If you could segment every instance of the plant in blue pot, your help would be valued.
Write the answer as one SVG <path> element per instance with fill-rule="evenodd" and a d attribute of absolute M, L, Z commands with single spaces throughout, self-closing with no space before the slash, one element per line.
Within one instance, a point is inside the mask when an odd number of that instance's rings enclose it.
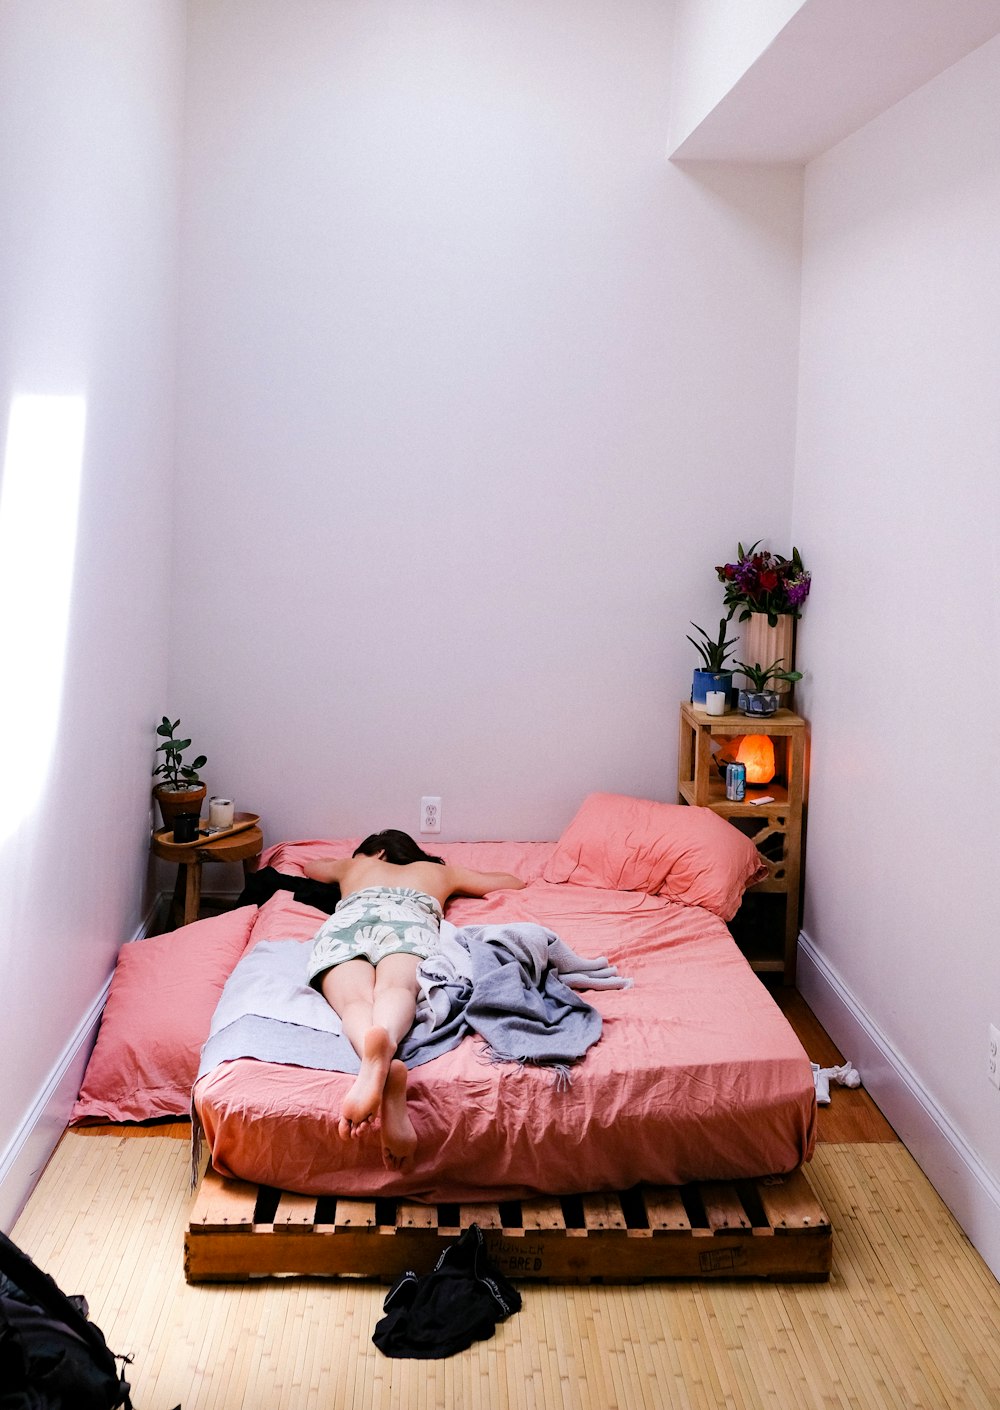
<path fill-rule="evenodd" d="M 738 635 L 727 641 L 725 634 L 727 622 L 724 617 L 719 624 L 718 638 L 713 639 L 700 625 L 690 623 L 701 636 L 699 641 L 688 634 L 687 638 L 695 647 L 704 662 L 703 667 L 694 669 L 691 702 L 701 709 L 705 709 L 707 692 L 725 691 L 728 699 L 732 691 L 733 670 L 724 668 L 730 649 L 739 639 Z"/>
<path fill-rule="evenodd" d="M 782 657 L 765 667 L 758 662 L 751 666 L 743 662 L 736 662 L 736 673 L 745 676 L 749 684 L 749 688 L 741 688 L 738 693 L 738 708 L 744 715 L 765 717 L 775 714 L 782 702 L 782 696 L 768 687 L 772 682 L 781 681 L 791 684 L 803 678 L 800 671 L 787 671 L 782 669 Z"/>

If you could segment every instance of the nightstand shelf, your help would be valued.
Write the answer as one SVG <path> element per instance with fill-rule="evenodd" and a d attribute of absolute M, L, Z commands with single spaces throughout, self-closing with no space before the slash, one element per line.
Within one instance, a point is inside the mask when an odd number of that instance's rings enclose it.
<path fill-rule="evenodd" d="M 678 801 L 691 806 L 708 807 L 752 838 L 768 868 L 769 875 L 746 893 L 742 907 L 729 927 L 755 970 L 764 973 L 780 973 L 786 984 L 793 984 L 800 916 L 807 729 L 804 719 L 786 708 L 767 718 L 748 717 L 735 713 L 715 717 L 685 701 L 680 706 L 678 762 Z M 766 785 L 747 787 L 745 799 L 738 803 L 725 798 L 724 760 L 735 755 L 741 739 L 749 734 L 769 736 L 775 748 L 776 777 Z M 754 802 L 765 796 L 769 802 Z"/>
<path fill-rule="evenodd" d="M 178 868 L 170 916 L 171 929 L 198 920 L 200 910 L 202 868 L 204 864 L 230 864 L 242 862 L 245 877 L 254 867 L 263 847 L 263 835 L 258 814 L 238 813 L 236 819 L 237 827 L 213 839 L 206 834 L 195 843 L 174 843 L 172 828 L 163 827 L 152 835 L 152 849 L 155 856 L 169 863 L 176 863 Z M 207 818 L 201 822 L 207 828 Z"/>

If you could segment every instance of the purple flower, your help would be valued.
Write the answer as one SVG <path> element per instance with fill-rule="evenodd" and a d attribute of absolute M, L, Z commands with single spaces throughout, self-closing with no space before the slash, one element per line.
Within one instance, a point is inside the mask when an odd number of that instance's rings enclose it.
<path fill-rule="evenodd" d="M 785 591 L 788 603 L 792 606 L 797 606 L 803 602 L 809 593 L 811 582 L 811 573 L 805 572 L 797 577 L 787 581 L 785 585 Z"/>
<path fill-rule="evenodd" d="M 759 541 L 746 549 L 738 543 L 737 561 L 716 567 L 717 577 L 725 584 L 724 603 L 729 609 L 730 619 L 738 610 L 742 621 L 753 612 L 766 612 L 773 625 L 779 615 L 800 616 L 799 608 L 809 593 L 812 575 L 804 568 L 798 549 L 793 547 L 791 559 L 758 548 Z"/>

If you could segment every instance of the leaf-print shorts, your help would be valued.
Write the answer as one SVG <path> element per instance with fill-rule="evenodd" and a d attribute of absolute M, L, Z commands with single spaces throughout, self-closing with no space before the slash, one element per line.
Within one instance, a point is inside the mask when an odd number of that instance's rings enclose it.
<path fill-rule="evenodd" d="M 369 887 L 355 892 L 343 899 L 315 936 L 308 966 L 308 982 L 318 989 L 325 971 L 348 960 L 364 959 L 375 965 L 388 955 L 403 953 L 425 959 L 438 952 L 442 909 L 436 898 L 411 888 Z"/>

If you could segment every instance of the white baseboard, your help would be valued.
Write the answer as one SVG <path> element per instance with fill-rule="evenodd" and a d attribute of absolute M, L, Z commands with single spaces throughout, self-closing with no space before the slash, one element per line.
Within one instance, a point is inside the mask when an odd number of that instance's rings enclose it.
<path fill-rule="evenodd" d="M 915 1072 L 908 1066 L 805 932 L 799 934 L 796 987 L 843 1054 L 861 1073 L 864 1085 L 995 1276 L 1000 1280 L 1000 1185 L 931 1096 Z"/>
<path fill-rule="evenodd" d="M 100 1018 L 111 984 L 110 973 L 100 991 L 83 1017 L 4 1151 L 0 1155 L 0 1228 L 9 1234 L 66 1127 L 92 1051 Z M 157 905 L 156 900 L 130 941 L 141 940 L 152 931 Z"/>

